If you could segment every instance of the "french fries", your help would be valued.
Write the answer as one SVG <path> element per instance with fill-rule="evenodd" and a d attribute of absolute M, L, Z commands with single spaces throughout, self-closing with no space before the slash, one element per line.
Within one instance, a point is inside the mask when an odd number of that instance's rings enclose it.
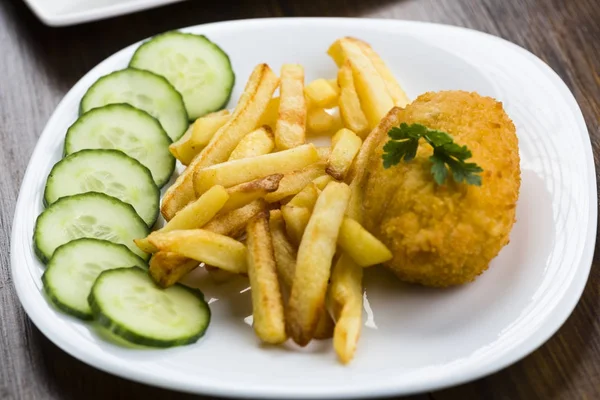
<path fill-rule="evenodd" d="M 246 247 L 241 243 L 229 237 L 202 229 L 193 229 L 191 230 L 184 230 L 156 233 L 149 236 L 150 242 L 161 251 L 165 251 L 175 253 L 188 258 L 214 266 L 233 273 L 247 273 L 246 251 Z"/>
<path fill-rule="evenodd" d="M 292 198 L 288 204 L 290 206 L 300 207 L 304 207 L 312 211 L 317 200 L 319 195 L 320 191 L 315 183 L 311 182 L 304 187 L 301 191 Z"/>
<path fill-rule="evenodd" d="M 280 210 L 271 210 L 270 213 L 269 223 L 278 275 L 281 280 L 283 285 L 289 290 L 292 285 L 294 277 L 297 253 L 293 245 L 289 241 L 285 231 L 285 224 Z"/>
<path fill-rule="evenodd" d="M 312 339 L 333 338 L 333 347 L 340 361 L 347 364 L 354 356 L 362 325 L 362 268 L 385 262 L 392 257 L 391 250 L 361 226 L 363 186 L 372 151 L 391 127 L 398 123 L 398 109 L 408 103 L 408 98 L 382 59 L 368 44 L 358 39 L 346 37 L 333 42 L 328 52 L 338 66 L 337 79 L 317 79 L 304 86 L 304 69 L 298 64 L 283 64 L 280 80 L 266 64 L 258 65 L 251 74 L 237 105 L 231 114 L 225 110 L 198 118 L 180 140 L 170 145 L 170 152 L 187 167 L 162 199 L 161 212 L 167 222 L 163 228 L 135 242 L 142 250 L 153 253 L 148 271 L 158 285 L 168 288 L 201 263 L 217 284 L 236 274 L 247 275 L 250 281 L 255 333 L 264 343 L 281 344 L 289 337 L 303 347 Z M 331 146 L 318 148 L 305 142 L 308 135 L 331 135 Z M 279 86 L 279 97 L 272 97 Z"/>
<path fill-rule="evenodd" d="M 333 180 L 333 179 L 330 175 L 326 174 L 316 178 L 312 181 L 316 186 L 319 190 L 323 190 L 327 185 L 327 184 Z"/>
<path fill-rule="evenodd" d="M 296 251 L 293 245 L 289 241 L 285 232 L 285 225 L 280 210 L 270 210 L 270 216 L 269 223 L 277 269 L 277 273 L 281 281 L 281 287 L 283 292 L 284 288 L 289 293 L 293 282 L 296 265 Z M 315 339 L 325 339 L 330 338 L 333 334 L 334 323 L 329 313 L 325 312 L 319 320 L 314 336 Z"/>
<path fill-rule="evenodd" d="M 369 123 L 361 107 L 360 101 L 354 83 L 352 70 L 349 62 L 345 62 L 341 66 L 338 72 L 338 83 L 340 87 L 339 104 L 339 109 L 343 125 L 353 131 L 363 139 L 368 134 L 369 128 Z"/>
<path fill-rule="evenodd" d="M 356 220 L 346 217 L 341 225 L 337 243 L 354 261 L 358 265 L 362 267 L 366 267 L 380 264 L 391 259 L 392 255 L 391 251 L 380 241 L 370 233 L 359 223 Z"/>
<path fill-rule="evenodd" d="M 221 185 L 225 187 L 229 187 L 258 178 L 277 173 L 288 173 L 305 167 L 318 161 L 319 157 L 314 144 L 307 144 L 291 149 L 255 157 L 225 162 L 209 167 L 198 170 L 194 175 L 194 187 L 197 194 L 200 195 L 214 185 Z"/>
<path fill-rule="evenodd" d="M 162 228 L 150 234 L 150 236 L 163 232 L 167 232 L 175 230 L 195 229 L 201 227 L 211 220 L 222 208 L 226 203 L 230 197 L 226 190 L 221 186 L 214 186 L 199 198 L 186 206 L 181 210 Z M 142 250 L 148 253 L 152 253 L 158 250 L 151 244 L 148 237 L 134 240 L 135 244 Z"/>
<path fill-rule="evenodd" d="M 327 79 L 327 83 L 329 84 L 336 94 L 336 96 L 338 96 L 339 98 L 340 92 L 340 88 L 338 84 L 337 79 Z"/>
<path fill-rule="evenodd" d="M 266 195 L 265 198 L 266 202 L 273 203 L 279 201 L 285 198 L 296 194 L 315 179 L 325 174 L 325 163 L 319 162 L 310 165 L 300 170 L 289 173 L 284 176 L 279 183 L 279 186 L 277 190 Z"/>
<path fill-rule="evenodd" d="M 210 142 L 217 131 L 231 119 L 231 113 L 227 110 L 222 110 L 207 115 L 196 120 L 192 126 L 192 143 L 198 146 L 204 147 Z"/>
<path fill-rule="evenodd" d="M 249 133 L 240 140 L 240 141 L 229 157 L 229 161 L 252 157 L 270 153 L 274 148 L 273 134 L 271 129 L 267 124 Z"/>
<path fill-rule="evenodd" d="M 313 338 L 319 319 L 324 312 L 325 298 L 332 260 L 336 249 L 337 238 L 350 195 L 350 188 L 345 183 L 330 182 L 322 192 L 318 199 L 299 247 L 295 273 L 289 301 L 287 314 L 288 332 L 297 344 L 304 346 Z"/>
<path fill-rule="evenodd" d="M 267 203 L 262 199 L 258 199 L 245 206 L 231 211 L 225 214 L 219 215 L 203 226 L 203 229 L 222 235 L 238 238 L 242 235 L 249 220 L 262 211 L 267 210 Z"/>
<path fill-rule="evenodd" d="M 262 126 L 266 125 L 274 128 L 276 127 L 276 123 L 279 116 L 280 97 L 273 97 L 269 102 L 266 109 L 261 117 L 258 126 Z"/>
<path fill-rule="evenodd" d="M 194 269 L 199 266 L 199 262 L 188 258 L 179 254 L 170 252 L 160 251 L 155 253 L 154 253 L 150 260 L 149 267 L 149 272 L 153 280 L 161 287 L 166 288 L 171 286 L 178 282 L 181 278 Z"/>
<path fill-rule="evenodd" d="M 287 338 L 285 325 L 283 299 L 279 285 L 276 263 L 270 231 L 267 212 L 262 212 L 248 222 L 247 229 L 247 256 L 248 274 L 252 291 L 253 319 L 253 327 L 257 335 L 263 342 L 273 344 L 283 343 Z"/>
<path fill-rule="evenodd" d="M 274 174 L 248 182 L 233 186 L 227 189 L 227 191 L 229 198 L 220 211 L 221 215 L 242 207 L 258 199 L 263 198 L 268 194 L 277 190 L 280 182 L 284 175 L 282 174 Z"/>
<path fill-rule="evenodd" d="M 346 38 L 359 46 L 362 51 L 371 61 L 377 71 L 384 81 L 387 90 L 393 101 L 395 106 L 404 108 L 410 102 L 405 92 L 395 78 L 385 63 L 369 44 L 361 40 L 354 38 Z"/>
<path fill-rule="evenodd" d="M 230 118 L 229 111 L 224 110 L 215 112 L 199 118 L 195 121 L 181 138 L 176 142 L 170 145 L 169 149 L 175 158 L 176 158 L 184 165 L 188 165 L 197 154 L 206 146 L 217 130 L 223 126 Z"/>
<path fill-rule="evenodd" d="M 217 131 L 209 143 L 192 161 L 187 169 L 181 174 L 173 185 L 168 189 L 163 198 L 161 208 L 161 213 L 168 222 L 176 212 L 195 199 L 196 195 L 194 191 L 194 172 L 212 165 L 226 161 L 241 139 L 249 132 L 256 128 L 260 119 L 265 111 L 273 93 L 279 84 L 279 79 L 266 64 L 260 64 L 255 68 L 237 105 L 229 121 Z"/>
<path fill-rule="evenodd" d="M 312 107 L 327 108 L 332 108 L 337 105 L 338 93 L 330 83 L 325 79 L 318 79 L 311 82 L 305 89 L 305 94 L 310 101 Z"/>
<path fill-rule="evenodd" d="M 354 356 L 362 325 L 362 301 L 363 297 L 362 288 L 362 280 L 363 272 L 362 268 L 355 264 L 351 257 L 344 253 L 342 253 L 332 270 L 331 277 L 331 282 L 327 296 L 328 307 L 331 311 L 334 317 L 335 323 L 333 338 L 333 343 L 335 351 L 340 361 L 345 364 L 349 363 Z"/>
<path fill-rule="evenodd" d="M 280 150 L 287 150 L 301 145 L 305 143 L 305 135 L 307 112 L 306 100 L 304 96 L 304 71 L 302 66 L 294 64 L 283 64 L 281 72 L 280 100 L 278 114 L 278 118 L 276 123 L 275 138 L 276 147 Z"/>
<path fill-rule="evenodd" d="M 327 162 L 331 153 L 331 148 L 329 147 L 318 147 L 316 148 L 319 156 L 319 159 L 324 162 Z"/>
<path fill-rule="evenodd" d="M 308 111 L 307 118 L 306 128 L 308 133 L 312 135 L 316 135 L 325 133 L 333 130 L 336 124 L 336 118 L 333 114 L 328 113 L 322 108 L 314 108 Z"/>
<path fill-rule="evenodd" d="M 369 122 L 370 128 L 374 128 L 394 105 L 383 80 L 369 58 L 365 55 L 357 44 L 346 38 L 339 39 L 340 45 L 346 59 L 349 63 L 353 73 L 354 82 L 360 101 L 363 110 Z"/>
<path fill-rule="evenodd" d="M 333 149 L 327 163 L 326 172 L 338 180 L 343 180 L 348 170 L 349 170 L 356 155 L 359 151 L 363 141 L 353 132 L 347 129 L 341 129 L 332 139 Z"/>
<path fill-rule="evenodd" d="M 311 216 L 311 210 L 305 207 L 304 207 L 286 205 L 281 207 L 281 212 L 285 221 L 285 226 L 286 232 L 291 241 L 294 245 L 299 246 L 303 235 Z"/>

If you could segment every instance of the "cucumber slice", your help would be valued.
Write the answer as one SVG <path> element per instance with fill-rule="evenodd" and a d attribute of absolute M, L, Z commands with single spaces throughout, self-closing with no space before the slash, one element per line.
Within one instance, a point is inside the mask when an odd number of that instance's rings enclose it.
<path fill-rule="evenodd" d="M 149 228 L 134 210 L 132 206 L 106 194 L 94 192 L 88 192 L 59 199 L 38 216 L 34 231 L 34 243 L 36 254 L 45 263 L 51 258 L 56 248 L 73 240 L 84 237 L 101 239 L 123 244 L 144 260 L 148 261 L 149 255 L 140 250 L 134 243 L 133 239 L 145 237 L 149 234 Z"/>
<path fill-rule="evenodd" d="M 111 332 L 128 341 L 140 345 L 156 347 L 168 347 L 188 344 L 196 341 L 204 335 L 210 321 L 210 310 L 200 291 L 177 284 L 166 289 L 158 288 L 146 271 L 137 267 L 112 269 L 102 272 L 93 285 L 88 301 L 97 322 Z"/>
<path fill-rule="evenodd" d="M 119 150 L 131 157 L 136 159 L 150 170 L 156 184 L 161 187 L 168 182 L 175 168 L 175 160 L 168 148 L 172 141 L 162 127 L 160 122 L 144 111 L 127 104 L 113 104 L 93 109 L 83 115 L 68 129 L 65 140 L 64 153 L 68 155 L 84 149 L 112 149 Z"/>
<path fill-rule="evenodd" d="M 235 82 L 235 76 L 228 55 L 217 45 L 204 36 L 185 33 L 175 31 L 158 35 L 140 46 L 134 54 L 128 66 L 154 72 L 167 78 L 182 95 L 189 118 L 193 120 L 206 114 L 224 108 L 228 102 Z"/>
<path fill-rule="evenodd" d="M 51 171 L 45 187 L 44 198 L 46 205 L 50 205 L 62 197 L 89 192 L 101 192 L 117 198 L 133 206 L 137 213 L 146 223 L 150 228 L 155 223 L 159 212 L 160 191 L 154 182 L 148 169 L 134 159 L 117 150 L 83 150 L 66 157 L 56 164 Z"/>
<path fill-rule="evenodd" d="M 81 100 L 80 109 L 80 115 L 94 108 L 117 103 L 127 103 L 148 113 L 160 121 L 162 126 L 173 141 L 179 139 L 188 128 L 188 118 L 181 95 L 165 78 L 149 71 L 127 68 L 102 77 L 91 86 Z"/>
<path fill-rule="evenodd" d="M 88 297 L 94 282 L 101 272 L 110 269 L 134 266 L 145 267 L 146 263 L 139 257 L 130 251 L 126 246 L 103 240 L 88 238 L 82 238 L 70 242 L 57 248 L 49 262 L 47 268 L 42 276 L 42 280 L 45 291 L 53 304 L 66 313 L 85 320 L 94 319 L 88 303 Z"/>

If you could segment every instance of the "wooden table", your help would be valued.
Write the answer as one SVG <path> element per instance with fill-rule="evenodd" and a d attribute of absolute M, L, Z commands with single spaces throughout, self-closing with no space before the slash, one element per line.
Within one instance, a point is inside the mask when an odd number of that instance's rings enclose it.
<path fill-rule="evenodd" d="M 96 370 L 67 355 L 44 337 L 33 325 L 20 306 L 12 284 L 9 269 L 9 239 L 16 198 L 32 150 L 48 118 L 62 97 L 80 77 L 99 62 L 124 46 L 165 30 L 214 21 L 246 18 L 292 16 L 342 16 L 424 20 L 465 26 L 498 35 L 525 47 L 543 59 L 563 78 L 574 93 L 584 113 L 596 155 L 600 149 L 600 2 L 596 0 L 392 0 L 265 1 L 186 2 L 137 14 L 74 27 L 56 29 L 43 26 L 20 0 L 3 0 L 0 4 L 0 168 L 0 337 L 0 399 L 144 399 L 148 397 L 187 399 L 193 397 L 127 381 Z M 560 331 L 536 352 L 511 367 L 478 381 L 443 391 L 411 397 L 411 399 L 600 399 L 600 278 L 599 261 L 596 256 L 589 281 L 579 305 Z"/>

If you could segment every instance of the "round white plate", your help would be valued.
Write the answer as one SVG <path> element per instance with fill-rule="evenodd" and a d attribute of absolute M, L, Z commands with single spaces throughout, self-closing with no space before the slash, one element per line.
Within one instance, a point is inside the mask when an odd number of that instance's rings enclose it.
<path fill-rule="evenodd" d="M 568 88 L 548 66 L 527 51 L 496 37 L 460 28 L 415 22 L 357 19 L 272 19 L 220 23 L 187 28 L 190 32 L 206 34 L 229 53 L 237 78 L 231 105 L 235 103 L 254 65 L 266 61 L 277 72 L 283 63 L 296 62 L 305 65 L 307 82 L 318 77 L 335 77 L 336 67 L 324 52 L 336 38 L 350 34 L 370 42 L 389 65 L 412 99 L 424 91 L 451 89 L 471 90 L 500 99 L 516 124 L 521 155 L 522 187 L 511 242 L 476 282 L 457 288 L 438 290 L 400 285 L 387 271 L 369 270 L 366 275 L 365 324 L 354 362 L 342 367 L 336 360 L 330 341 L 316 342 L 302 351 L 292 346 L 273 348 L 260 345 L 248 324 L 251 307 L 247 283 L 240 281 L 213 287 L 200 276 L 196 276 L 210 301 L 214 319 L 205 337 L 194 345 L 166 350 L 128 350 L 104 341 L 89 326 L 52 309 L 44 298 L 40 278 L 44 268 L 32 251 L 32 233 L 36 217 L 42 210 L 42 196 L 45 179 L 53 164 L 60 159 L 65 131 L 76 118 L 79 101 L 88 87 L 100 76 L 126 66 L 138 43 L 109 57 L 81 79 L 63 99 L 42 133 L 25 175 L 15 213 L 12 240 L 12 273 L 20 300 L 31 319 L 47 337 L 71 355 L 102 370 L 140 382 L 194 393 L 263 398 L 344 398 L 413 393 L 435 389 L 475 379 L 509 365 L 536 349 L 559 328 L 576 305 L 589 273 L 596 233 L 596 186 L 590 141 L 581 112 Z"/>

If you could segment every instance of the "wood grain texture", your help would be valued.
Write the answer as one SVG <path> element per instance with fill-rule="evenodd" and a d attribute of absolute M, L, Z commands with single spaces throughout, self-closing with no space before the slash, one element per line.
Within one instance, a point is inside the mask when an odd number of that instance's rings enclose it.
<path fill-rule="evenodd" d="M 220 20 L 280 16 L 338 16 L 371 17 L 433 21 L 469 27 L 503 37 L 528 49 L 546 61 L 565 81 L 575 95 L 584 113 L 592 141 L 595 159 L 600 157 L 600 14 L 600 2 L 596 0 L 414 0 L 355 0 L 305 1 L 267 0 L 251 2 L 232 0 L 225 2 L 187 2 L 136 14 L 69 28 L 49 28 L 41 24 L 19 0 L 3 0 L 0 4 L 0 198 L 0 399 L 143 399 L 153 396 L 163 399 L 199 398 L 134 383 L 104 373 L 87 366 L 58 349 L 38 331 L 24 313 L 15 294 L 9 271 L 9 239 L 15 203 L 21 181 L 31 153 L 47 119 L 62 97 L 77 80 L 100 61 L 128 44 L 165 30 Z M 552 339 L 531 355 L 507 369 L 475 382 L 438 392 L 410 397 L 414 400 L 492 399 L 600 399 L 600 262 L 597 250 L 592 271 L 581 301 L 567 322 Z"/>

